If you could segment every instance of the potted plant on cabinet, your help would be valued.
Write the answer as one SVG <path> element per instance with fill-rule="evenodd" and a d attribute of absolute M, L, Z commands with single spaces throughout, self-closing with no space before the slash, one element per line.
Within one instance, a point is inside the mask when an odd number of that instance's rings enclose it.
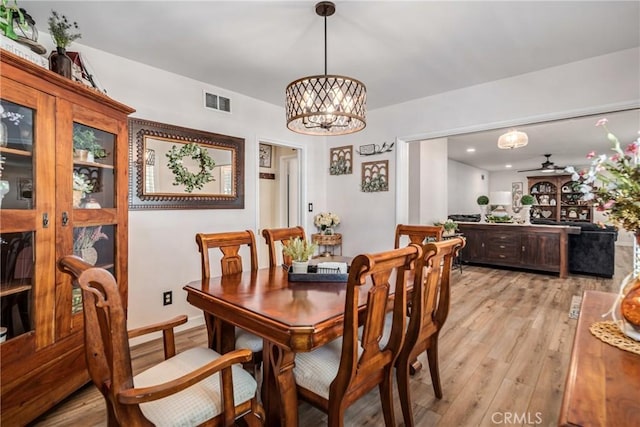
<path fill-rule="evenodd" d="M 291 239 L 288 244 L 284 245 L 283 250 L 283 254 L 292 258 L 292 273 L 307 273 L 308 262 L 317 249 L 317 245 L 313 243 L 310 243 L 296 236 L 295 238 Z"/>
<path fill-rule="evenodd" d="M 108 154 L 104 148 L 97 142 L 97 137 L 93 129 L 88 128 L 84 128 L 80 126 L 74 126 L 73 137 L 73 141 L 74 157 L 83 161 L 93 162 L 97 159 L 106 157 Z"/>
<path fill-rule="evenodd" d="M 488 196 L 484 195 L 482 195 L 477 198 L 477 204 L 479 205 L 480 209 L 480 223 L 486 223 L 485 219 L 487 206 L 489 204 L 489 200 Z"/>
<path fill-rule="evenodd" d="M 72 60 L 66 54 L 66 48 L 75 40 L 81 38 L 81 33 L 77 32 L 72 32 L 73 29 L 77 30 L 78 26 L 77 22 L 70 23 L 65 15 L 61 15 L 52 9 L 51 15 L 48 19 L 48 24 L 49 32 L 56 45 L 56 51 L 51 54 L 49 58 L 51 70 L 67 78 L 72 79 Z"/>
<path fill-rule="evenodd" d="M 527 194 L 522 196 L 521 200 L 524 223 L 525 224 L 531 224 L 530 219 L 530 213 L 531 207 L 534 203 L 534 197 L 530 195 Z"/>

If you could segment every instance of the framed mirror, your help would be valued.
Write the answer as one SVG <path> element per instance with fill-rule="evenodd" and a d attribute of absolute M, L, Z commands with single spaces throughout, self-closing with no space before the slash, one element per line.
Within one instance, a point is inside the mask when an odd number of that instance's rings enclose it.
<path fill-rule="evenodd" d="M 130 118 L 129 123 L 129 160 L 130 164 L 129 195 L 129 210 L 151 209 L 212 209 L 221 208 L 244 209 L 244 139 L 145 120 Z"/>

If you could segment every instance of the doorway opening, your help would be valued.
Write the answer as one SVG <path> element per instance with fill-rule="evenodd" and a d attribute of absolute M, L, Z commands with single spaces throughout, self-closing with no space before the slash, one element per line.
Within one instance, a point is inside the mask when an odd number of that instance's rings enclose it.
<path fill-rule="evenodd" d="M 261 159 L 259 165 L 259 178 L 258 190 L 259 198 L 258 223 L 258 234 L 255 238 L 262 244 L 257 244 L 259 263 L 261 267 L 267 265 L 268 261 L 267 247 L 261 234 L 263 228 L 272 228 L 293 227 L 299 225 L 305 226 L 302 222 L 302 178 L 301 173 L 302 149 L 298 147 L 293 147 L 270 142 L 260 141 L 261 153 L 270 157 L 269 163 Z"/>

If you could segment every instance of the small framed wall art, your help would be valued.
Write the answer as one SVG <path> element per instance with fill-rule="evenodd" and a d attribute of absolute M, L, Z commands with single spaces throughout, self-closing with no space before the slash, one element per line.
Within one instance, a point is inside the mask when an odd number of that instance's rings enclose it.
<path fill-rule="evenodd" d="M 334 147 L 330 149 L 330 175 L 337 175 L 352 174 L 352 169 L 353 147 L 351 144 L 350 146 Z"/>
<path fill-rule="evenodd" d="M 272 145 L 260 143 L 259 146 L 259 167 L 267 168 L 271 168 L 272 162 Z"/>
<path fill-rule="evenodd" d="M 517 214 L 522 207 L 521 199 L 523 195 L 523 182 L 512 182 L 512 208 Z"/>
<path fill-rule="evenodd" d="M 361 191 L 364 192 L 375 192 L 388 191 L 389 187 L 388 164 L 388 160 L 382 161 L 362 162 Z"/>

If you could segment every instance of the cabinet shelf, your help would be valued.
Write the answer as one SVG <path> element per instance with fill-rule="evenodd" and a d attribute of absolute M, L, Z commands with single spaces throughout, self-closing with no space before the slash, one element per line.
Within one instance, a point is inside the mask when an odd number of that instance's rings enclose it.
<path fill-rule="evenodd" d="M 84 166 L 97 168 L 110 169 L 114 169 L 113 165 L 104 164 L 95 162 L 91 162 L 75 160 L 73 161 L 74 166 Z"/>
<path fill-rule="evenodd" d="M 15 155 L 27 157 L 31 157 L 33 156 L 32 152 L 25 150 L 16 149 L 7 147 L 0 147 L 0 153 L 14 154 Z"/>

